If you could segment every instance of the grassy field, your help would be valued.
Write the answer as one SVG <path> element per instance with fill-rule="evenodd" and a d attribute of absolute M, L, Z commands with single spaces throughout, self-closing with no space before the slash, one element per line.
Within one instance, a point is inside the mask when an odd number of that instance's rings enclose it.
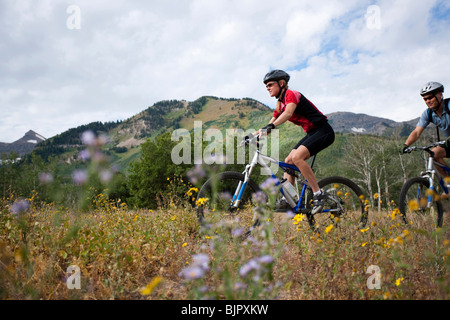
<path fill-rule="evenodd" d="M 101 193 L 92 201 L 89 213 L 81 213 L 49 204 L 41 204 L 37 195 L 29 199 L 2 199 L 0 205 L 0 299 L 150 299 L 154 300 L 217 299 L 275 299 L 288 300 L 311 299 L 450 299 L 450 282 L 449 278 L 450 240 L 447 228 L 435 229 L 432 221 L 427 217 L 415 225 L 405 225 L 394 212 L 371 210 L 368 226 L 362 230 L 354 226 L 333 226 L 318 234 L 309 229 L 306 222 L 297 217 L 287 219 L 285 214 L 275 214 L 268 210 L 260 210 L 265 223 L 245 241 L 225 236 L 217 229 L 204 232 L 200 229 L 193 208 L 183 200 L 168 197 L 162 198 L 159 210 L 132 210 L 119 201 L 113 202 Z M 79 267 L 79 287 L 70 272 Z M 450 222 L 447 213 L 444 225 L 448 226 Z"/>

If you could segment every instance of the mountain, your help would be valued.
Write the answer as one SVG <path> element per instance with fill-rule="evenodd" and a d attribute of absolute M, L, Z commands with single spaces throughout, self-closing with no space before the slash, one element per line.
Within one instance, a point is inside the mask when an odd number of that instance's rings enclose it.
<path fill-rule="evenodd" d="M 57 158 L 70 164 L 76 162 L 79 153 L 84 147 L 80 138 L 83 132 L 90 130 L 97 134 L 106 134 L 109 138 L 105 150 L 113 163 L 119 167 L 121 171 L 125 170 L 131 162 L 139 158 L 141 151 L 139 145 L 164 133 L 173 131 L 180 128 L 190 130 L 194 128 L 194 121 L 201 121 L 203 130 L 210 128 L 216 128 L 221 130 L 241 128 L 245 130 L 252 128 L 256 130 L 266 125 L 272 116 L 273 110 L 267 106 L 251 98 L 235 99 L 228 99 L 209 96 L 205 96 L 191 102 L 183 100 L 168 100 L 158 102 L 128 119 L 119 122 L 95 122 L 75 128 L 69 130 L 38 144 L 33 153 L 40 155 L 46 162 L 50 157 Z M 348 112 L 335 112 L 327 115 L 330 123 L 336 132 L 344 133 L 363 134 L 396 137 L 406 137 L 415 127 L 417 120 L 413 120 L 406 122 L 396 122 L 392 120 Z M 289 122 L 281 132 L 280 139 L 297 139 L 298 128 Z M 425 131 L 433 133 L 432 128 Z"/>
<path fill-rule="evenodd" d="M 47 139 L 32 130 L 28 130 L 23 137 L 16 141 L 11 143 L 6 143 L 0 142 L 0 155 L 4 153 L 8 154 L 12 152 L 16 153 L 21 157 L 29 153 L 40 143 Z"/>
<path fill-rule="evenodd" d="M 359 114 L 348 112 L 336 112 L 327 115 L 330 124 L 336 132 L 345 133 L 358 133 L 362 134 L 398 136 L 398 137 L 407 136 L 416 126 L 418 118 L 405 122 L 398 122 L 388 119 L 371 116 L 364 114 Z"/>

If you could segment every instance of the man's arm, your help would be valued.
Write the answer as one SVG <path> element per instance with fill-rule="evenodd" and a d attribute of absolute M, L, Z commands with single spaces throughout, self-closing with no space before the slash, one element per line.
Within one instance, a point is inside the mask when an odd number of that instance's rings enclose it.
<path fill-rule="evenodd" d="M 407 139 L 405 143 L 405 145 L 409 147 L 410 146 L 417 141 L 423 132 L 425 128 L 424 128 L 420 126 L 416 126 L 416 127 L 411 133 Z"/>

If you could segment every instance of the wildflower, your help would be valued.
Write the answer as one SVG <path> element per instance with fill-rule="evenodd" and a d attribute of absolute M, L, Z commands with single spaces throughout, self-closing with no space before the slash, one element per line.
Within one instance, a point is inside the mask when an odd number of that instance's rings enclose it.
<path fill-rule="evenodd" d="M 374 194 L 374 199 L 378 199 L 379 198 L 379 194 L 377 193 Z"/>
<path fill-rule="evenodd" d="M 110 182 L 113 176 L 112 172 L 109 170 L 102 170 L 99 174 L 100 181 L 103 183 L 107 183 Z"/>
<path fill-rule="evenodd" d="M 397 208 L 395 208 L 392 213 L 391 216 L 392 220 L 395 220 L 396 215 L 400 214 L 400 210 Z"/>
<path fill-rule="evenodd" d="M 75 184 L 79 186 L 83 185 L 87 182 L 88 178 L 88 174 L 86 170 L 75 170 L 72 174 L 72 178 Z"/>
<path fill-rule="evenodd" d="M 303 221 L 304 217 L 304 215 L 302 214 L 298 214 L 296 215 L 295 215 L 294 219 L 293 217 L 294 223 L 292 224 L 296 225 L 300 223 L 299 222 Z"/>
<path fill-rule="evenodd" d="M 17 216 L 18 216 L 28 211 L 30 207 L 29 201 L 27 200 L 17 200 L 12 206 L 10 210 L 11 212 Z"/>
<path fill-rule="evenodd" d="M 83 132 L 81 136 L 81 140 L 83 144 L 90 146 L 92 146 L 96 144 L 96 138 L 94 132 L 90 130 L 86 130 L 88 131 Z"/>
<path fill-rule="evenodd" d="M 209 259 L 208 255 L 204 254 L 196 254 L 193 256 L 193 260 L 192 265 L 188 267 L 183 269 L 179 274 L 181 276 L 186 280 L 193 280 L 202 278 L 206 273 L 209 269 Z"/>
<path fill-rule="evenodd" d="M 369 242 L 365 242 L 361 244 L 362 247 L 366 246 L 368 243 Z"/>
<path fill-rule="evenodd" d="M 193 280 L 202 278 L 205 274 L 206 271 L 201 268 L 198 266 L 192 266 L 185 268 L 181 271 L 179 275 L 183 277 L 186 280 Z"/>
<path fill-rule="evenodd" d="M 419 203 L 417 199 L 412 199 L 414 200 L 409 201 L 408 206 L 411 211 L 415 211 L 419 209 Z"/>
<path fill-rule="evenodd" d="M 198 165 L 195 165 L 194 169 L 191 170 L 187 172 L 188 180 L 189 178 L 190 182 L 194 184 L 198 182 L 199 179 L 203 178 L 206 174 L 206 173 L 201 166 L 202 165 L 196 164 Z"/>
<path fill-rule="evenodd" d="M 273 177 L 271 177 L 266 180 L 260 185 L 260 188 L 264 190 L 268 190 L 271 194 L 277 194 L 278 191 L 277 188 L 275 188 L 279 180 Z"/>
<path fill-rule="evenodd" d="M 331 223 L 327 228 L 326 226 L 325 233 L 329 234 L 328 233 L 333 229 L 333 225 Z"/>
<path fill-rule="evenodd" d="M 192 187 L 194 188 L 190 188 L 186 193 L 186 195 L 190 197 L 191 195 L 192 197 L 194 191 L 195 192 L 197 193 L 199 191 L 198 188 Z"/>
<path fill-rule="evenodd" d="M 244 234 L 245 229 L 243 228 L 240 228 L 232 230 L 232 236 L 235 237 L 239 237 Z"/>
<path fill-rule="evenodd" d="M 39 180 L 40 182 L 45 184 L 46 183 L 51 183 L 53 180 L 53 175 L 51 173 L 47 173 L 43 172 L 39 174 Z"/>
<path fill-rule="evenodd" d="M 261 267 L 257 261 L 256 259 L 251 259 L 251 260 L 241 267 L 239 272 L 242 277 L 245 277 L 247 274 L 253 270 L 259 270 Z"/>
<path fill-rule="evenodd" d="M 201 198 L 196 201 L 196 205 L 199 206 L 206 204 L 209 199 L 207 198 Z"/>
<path fill-rule="evenodd" d="M 256 260 L 260 263 L 263 264 L 269 264 L 273 262 L 273 260 L 272 256 L 268 255 L 265 255 L 260 257 Z"/>
<path fill-rule="evenodd" d="M 252 199 L 255 203 L 260 204 L 265 204 L 266 202 L 266 196 L 263 191 L 258 191 L 252 195 Z"/>
<path fill-rule="evenodd" d="M 144 287 L 140 292 L 143 295 L 150 295 L 156 287 L 162 280 L 162 278 L 158 276 L 154 278 L 153 278 L 151 282 Z"/>
<path fill-rule="evenodd" d="M 83 161 L 88 161 L 91 157 L 90 151 L 86 149 L 81 151 L 78 154 L 78 158 Z"/>
<path fill-rule="evenodd" d="M 182 246 L 182 247 L 186 247 L 187 245 L 187 243 L 183 243 Z"/>
<path fill-rule="evenodd" d="M 400 286 L 401 282 L 405 279 L 402 277 L 400 278 L 399 278 L 395 281 L 395 285 L 398 286 Z"/>
<path fill-rule="evenodd" d="M 369 227 L 365 229 L 364 229 L 359 230 L 363 233 L 369 230 Z"/>

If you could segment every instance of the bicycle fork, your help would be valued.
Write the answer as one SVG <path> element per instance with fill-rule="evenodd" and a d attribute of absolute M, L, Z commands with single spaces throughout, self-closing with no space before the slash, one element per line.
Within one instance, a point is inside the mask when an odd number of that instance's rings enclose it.
<path fill-rule="evenodd" d="M 425 196 L 427 196 L 427 208 L 431 208 L 432 206 L 433 199 L 433 195 L 435 191 L 434 180 L 436 173 L 436 172 L 434 168 L 434 160 L 432 155 L 431 154 L 428 158 L 427 169 L 426 171 L 421 173 L 421 176 L 427 178 L 429 182 L 429 189 L 431 192 Z M 418 188 L 417 192 L 416 199 L 420 199 L 420 191 Z M 447 193 L 448 189 L 443 184 L 442 186 Z"/>
<path fill-rule="evenodd" d="M 232 198 L 230 205 L 230 209 L 236 209 L 238 208 L 247 185 L 254 168 L 257 165 L 258 161 L 258 156 L 259 154 L 257 150 L 250 164 L 247 165 L 246 168 L 243 173 L 244 175 L 244 181 L 239 181 L 238 185 Z"/>

